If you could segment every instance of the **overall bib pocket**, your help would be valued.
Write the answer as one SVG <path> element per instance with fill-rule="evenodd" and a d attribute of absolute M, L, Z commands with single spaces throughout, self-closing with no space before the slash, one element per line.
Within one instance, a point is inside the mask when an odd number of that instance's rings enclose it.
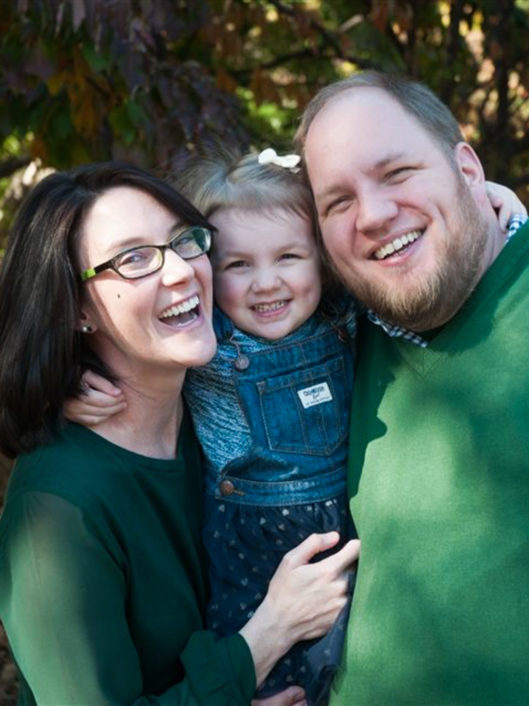
<path fill-rule="evenodd" d="M 352 382 L 346 372 L 343 359 L 335 358 L 306 370 L 288 374 L 256 383 L 263 423 L 268 444 L 271 450 L 281 452 L 317 455 L 329 455 L 344 441 L 348 432 L 348 416 Z"/>

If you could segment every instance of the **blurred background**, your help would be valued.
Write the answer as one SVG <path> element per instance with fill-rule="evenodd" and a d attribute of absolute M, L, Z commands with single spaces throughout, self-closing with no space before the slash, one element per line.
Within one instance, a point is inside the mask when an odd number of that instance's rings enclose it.
<path fill-rule="evenodd" d="M 427 84 L 453 109 L 465 136 L 482 158 L 488 178 L 510 186 L 529 204 L 529 63 L 526 58 L 529 33 L 529 0 L 487 0 L 440 2 L 413 0 L 0 0 L 0 260 L 13 215 L 27 190 L 45 174 L 83 162 L 119 158 L 138 164 L 169 178 L 177 172 L 189 155 L 220 143 L 246 149 L 273 146 L 279 151 L 287 151 L 301 111 L 314 93 L 325 84 L 366 67 L 407 73 Z M 5 640 L 0 633 L 0 706 L 13 705 L 16 688 L 13 667 L 7 657 Z M 0 499 L 10 464 L 0 457 Z"/>

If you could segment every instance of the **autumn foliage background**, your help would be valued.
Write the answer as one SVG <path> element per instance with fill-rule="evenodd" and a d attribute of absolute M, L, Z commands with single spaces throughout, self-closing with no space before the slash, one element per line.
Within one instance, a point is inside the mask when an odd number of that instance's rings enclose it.
<path fill-rule="evenodd" d="M 189 155 L 222 143 L 246 150 L 274 146 L 278 151 L 287 150 L 303 106 L 321 86 L 365 67 L 408 73 L 429 85 L 454 111 L 466 137 L 478 151 L 489 178 L 511 186 L 525 202 L 529 203 L 529 65 L 526 48 L 529 35 L 529 0 L 487 0 L 439 2 L 416 0 L 54 0 L 0 0 L 0 258 L 14 212 L 27 190 L 50 169 L 62 169 L 83 162 L 118 158 L 134 162 L 171 179 Z M 12 705 L 16 688 L 13 670 L 0 635 L 0 705 Z M 0 498 L 7 478 L 9 464 L 0 457 Z"/>

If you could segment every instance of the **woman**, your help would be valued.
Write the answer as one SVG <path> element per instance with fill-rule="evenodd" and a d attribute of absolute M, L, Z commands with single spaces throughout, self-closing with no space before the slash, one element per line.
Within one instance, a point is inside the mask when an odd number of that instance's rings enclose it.
<path fill-rule="evenodd" d="M 206 253 L 211 242 L 208 222 L 167 184 L 137 168 L 113 163 L 82 167 L 69 173 L 50 175 L 37 186 L 22 207 L 9 242 L 0 279 L 0 444 L 9 456 L 20 455 L 13 474 L 0 527 L 0 611 L 21 676 L 21 704 L 196 704 L 228 706 L 246 705 L 276 660 L 297 641 L 325 633 L 346 601 L 346 569 L 357 556 L 357 542 L 313 565 L 309 559 L 338 542 L 336 533 L 313 536 L 285 557 L 259 607 L 238 634 L 221 640 L 203 629 L 203 611 L 207 598 L 200 532 L 201 485 L 199 456 L 180 394 L 187 367 L 207 363 L 216 349 L 211 323 L 211 272 Z M 80 372 L 85 366 L 118 380 L 126 395 L 127 407 L 94 429 L 59 424 L 63 400 L 78 389 Z M 276 703 L 298 703 L 300 694 L 292 692 Z"/>

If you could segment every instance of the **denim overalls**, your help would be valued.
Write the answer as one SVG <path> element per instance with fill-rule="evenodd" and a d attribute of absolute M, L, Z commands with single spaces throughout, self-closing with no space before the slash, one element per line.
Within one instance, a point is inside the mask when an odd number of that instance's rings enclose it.
<path fill-rule="evenodd" d="M 255 338 L 235 329 L 231 321 L 217 310 L 214 315 L 219 350 L 211 363 L 190 373 L 184 390 L 206 458 L 206 507 L 204 537 L 210 564 L 211 600 L 208 609 L 208 626 L 223 636 L 240 629 L 263 599 L 270 579 L 284 554 L 313 532 L 340 531 L 342 545 L 352 534 L 346 491 L 347 441 L 353 378 L 355 311 L 348 304 L 347 316 L 342 312 L 342 327 L 317 313 L 295 332 L 277 342 Z M 292 684 L 300 684 L 310 691 L 310 682 L 319 678 L 311 674 L 305 654 L 312 641 L 295 646 L 276 666 L 259 692 L 259 696 L 271 695 Z M 341 625 L 337 653 L 333 658 L 337 663 L 341 653 Z M 320 703 L 315 695 L 308 703 Z"/>

